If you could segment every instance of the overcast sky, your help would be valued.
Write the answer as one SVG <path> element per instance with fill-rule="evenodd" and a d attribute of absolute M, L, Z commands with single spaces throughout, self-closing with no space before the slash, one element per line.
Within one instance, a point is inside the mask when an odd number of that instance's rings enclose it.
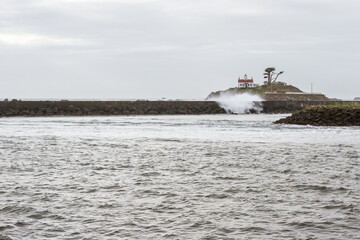
<path fill-rule="evenodd" d="M 257 83 L 263 83 L 263 71 L 267 66 L 286 71 L 279 79 L 309 92 L 313 83 L 314 92 L 323 92 L 329 97 L 352 99 L 360 96 L 360 0 L 355 0 L 0 0 L 0 98 L 137 98 L 204 99 L 210 92 L 236 86 L 238 77 L 246 73 L 254 78 Z"/>

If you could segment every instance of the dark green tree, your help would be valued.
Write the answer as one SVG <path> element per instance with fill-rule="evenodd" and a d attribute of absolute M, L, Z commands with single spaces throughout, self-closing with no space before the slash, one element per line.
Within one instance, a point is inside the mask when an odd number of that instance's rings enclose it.
<path fill-rule="evenodd" d="M 264 78 L 267 79 L 267 84 L 270 85 L 274 83 L 277 79 L 279 76 L 280 75 L 284 73 L 284 71 L 281 71 L 277 73 L 274 71 L 277 70 L 273 67 L 270 67 L 265 69 Z"/>

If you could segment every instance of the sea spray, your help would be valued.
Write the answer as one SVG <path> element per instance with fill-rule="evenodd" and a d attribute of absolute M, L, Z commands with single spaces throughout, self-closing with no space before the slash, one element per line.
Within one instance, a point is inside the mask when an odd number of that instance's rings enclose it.
<path fill-rule="evenodd" d="M 211 97 L 206 100 L 210 101 L 214 101 L 218 103 L 220 107 L 224 109 L 227 113 L 240 114 L 254 112 L 259 113 L 262 109 L 261 101 L 263 101 L 263 100 L 260 96 L 247 93 L 238 94 L 230 93 L 226 93 L 222 92 L 219 96 Z"/>

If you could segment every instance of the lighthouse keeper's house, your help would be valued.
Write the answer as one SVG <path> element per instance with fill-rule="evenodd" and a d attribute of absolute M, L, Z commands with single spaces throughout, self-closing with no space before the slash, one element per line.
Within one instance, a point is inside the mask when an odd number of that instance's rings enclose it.
<path fill-rule="evenodd" d="M 242 80 L 239 76 L 238 81 L 238 88 L 254 88 L 258 85 L 254 83 L 253 78 L 249 79 L 251 78 L 248 79 L 247 75 L 245 74 L 243 79 Z"/>

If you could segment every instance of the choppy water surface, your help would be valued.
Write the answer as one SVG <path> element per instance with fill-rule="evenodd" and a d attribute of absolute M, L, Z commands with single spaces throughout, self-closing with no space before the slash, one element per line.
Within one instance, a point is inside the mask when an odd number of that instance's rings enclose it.
<path fill-rule="evenodd" d="M 278 115 L 212 115 L 206 116 L 80 117 L 16 118 L 0 118 L 0 239 L 360 239 L 360 127 L 322 127 L 274 125 L 270 122 L 284 116 Z"/>

